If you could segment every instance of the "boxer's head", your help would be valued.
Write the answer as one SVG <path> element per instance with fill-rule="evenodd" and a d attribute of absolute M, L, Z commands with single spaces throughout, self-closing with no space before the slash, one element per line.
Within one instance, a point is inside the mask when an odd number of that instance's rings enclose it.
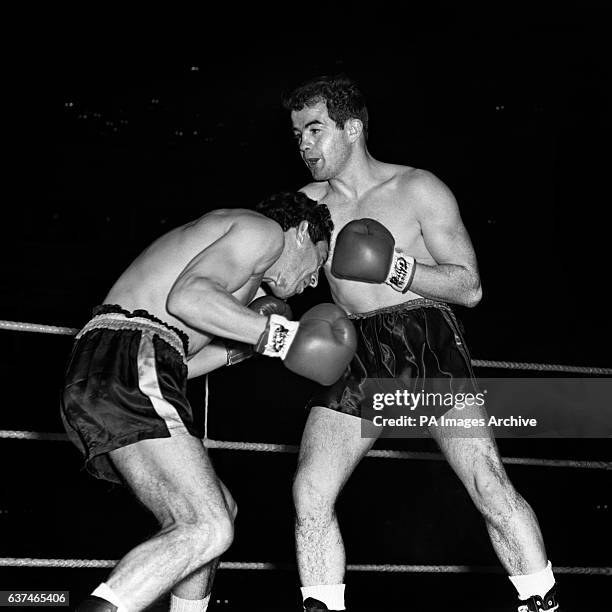
<path fill-rule="evenodd" d="M 325 75 L 314 78 L 303 83 L 283 98 L 283 107 L 293 113 L 309 107 L 313 107 L 319 103 L 324 103 L 326 108 L 328 117 L 334 122 L 337 129 L 342 130 L 347 120 L 357 119 L 362 123 L 364 135 L 367 137 L 369 117 L 365 99 L 356 82 L 345 74 Z"/>
<path fill-rule="evenodd" d="M 291 112 L 292 128 L 303 160 L 315 180 L 322 181 L 333 179 L 341 173 L 355 152 L 364 149 L 368 130 L 368 112 L 364 97 L 354 81 L 344 75 L 319 77 L 301 85 L 284 99 L 284 107 Z"/>
<path fill-rule="evenodd" d="M 300 192 L 280 192 L 270 196 L 256 206 L 256 211 L 276 221 L 284 231 L 285 242 L 282 254 L 269 271 L 274 280 L 266 280 L 272 291 L 276 296 L 284 299 L 302 291 L 309 286 L 313 287 L 317 286 L 319 269 L 327 259 L 333 226 L 329 210 L 325 204 L 319 204 Z"/>

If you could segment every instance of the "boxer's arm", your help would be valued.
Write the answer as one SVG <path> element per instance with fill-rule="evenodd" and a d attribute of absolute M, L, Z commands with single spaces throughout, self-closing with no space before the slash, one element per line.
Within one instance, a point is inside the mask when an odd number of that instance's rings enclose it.
<path fill-rule="evenodd" d="M 237 364 L 250 357 L 254 354 L 254 347 L 243 342 L 231 341 L 225 338 L 214 338 L 210 343 L 189 359 L 188 364 L 188 378 L 194 378 L 224 366 Z M 268 295 L 260 288 L 255 299 L 250 302 L 249 309 L 267 317 L 273 314 L 279 314 L 290 320 L 294 318 L 290 308 L 286 302 Z"/>
<path fill-rule="evenodd" d="M 185 268 L 178 277 L 168 296 L 167 305 L 168 311 L 190 327 L 213 335 L 255 344 L 267 325 L 267 318 L 250 310 L 231 294 L 243 287 L 256 276 L 264 273 L 281 254 L 285 238 L 279 225 L 264 218 L 250 219 L 233 227 L 221 238 L 200 252 Z"/>
<path fill-rule="evenodd" d="M 475 306 L 481 299 L 482 293 L 476 257 L 469 235 L 461 219 L 457 203 L 451 191 L 444 183 L 428 172 L 421 171 L 419 177 L 409 185 L 410 197 L 415 204 L 415 209 L 426 247 L 437 263 L 433 265 L 417 263 L 410 290 L 422 296 L 471 307 Z"/>
<path fill-rule="evenodd" d="M 227 350 L 223 345 L 210 343 L 187 361 L 188 371 L 188 380 L 208 373 L 212 371 L 225 366 L 227 362 Z"/>

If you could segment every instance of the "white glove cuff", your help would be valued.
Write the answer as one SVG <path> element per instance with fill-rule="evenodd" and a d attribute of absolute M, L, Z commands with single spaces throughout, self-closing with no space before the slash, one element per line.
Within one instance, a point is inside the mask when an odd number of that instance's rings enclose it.
<path fill-rule="evenodd" d="M 273 314 L 269 316 L 268 334 L 262 354 L 266 356 L 285 358 L 298 330 L 299 325 L 299 321 L 291 321 L 281 315 Z"/>
<path fill-rule="evenodd" d="M 407 292 L 413 280 L 416 267 L 416 262 L 414 257 L 405 254 L 400 251 L 395 251 L 389 274 L 386 281 L 393 289 L 402 293 Z"/>

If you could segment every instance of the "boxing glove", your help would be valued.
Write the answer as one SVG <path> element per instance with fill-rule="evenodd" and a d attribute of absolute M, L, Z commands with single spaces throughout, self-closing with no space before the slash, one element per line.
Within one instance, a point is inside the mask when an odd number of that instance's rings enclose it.
<path fill-rule="evenodd" d="M 270 317 L 266 328 L 255 347 L 255 351 L 268 356 L 280 357 L 288 369 L 323 385 L 331 385 L 338 380 L 353 357 L 357 346 L 357 340 L 355 328 L 344 312 L 334 304 L 324 303 L 311 308 L 303 315 L 299 322 L 287 320 L 275 314 Z"/>
<path fill-rule="evenodd" d="M 391 233 L 380 223 L 373 219 L 366 218 L 348 222 L 337 235 L 331 269 L 332 274 L 338 278 L 371 283 L 386 283 L 399 292 L 405 293 L 411 285 L 416 267 L 415 259 L 395 249 L 395 241 Z"/>
<path fill-rule="evenodd" d="M 263 296 L 252 301 L 248 306 L 251 310 L 268 317 L 273 314 L 282 316 L 288 319 L 292 319 L 293 315 L 291 309 L 287 303 L 273 296 Z M 227 354 L 227 360 L 226 365 L 234 365 L 243 361 L 251 357 L 254 353 L 254 346 L 243 342 L 227 339 L 219 338 L 216 342 L 222 343 L 225 347 Z"/>

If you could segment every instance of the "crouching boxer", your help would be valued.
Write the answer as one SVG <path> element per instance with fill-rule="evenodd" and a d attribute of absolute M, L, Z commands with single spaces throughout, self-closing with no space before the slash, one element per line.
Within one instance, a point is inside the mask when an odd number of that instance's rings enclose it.
<path fill-rule="evenodd" d="M 171 589 L 171 610 L 206 611 L 217 560 L 232 542 L 236 505 L 227 489 L 217 477 L 202 442 L 204 415 L 189 404 L 186 395 L 186 380 L 234 362 L 239 351 L 242 359 L 254 352 L 280 358 L 288 369 L 326 385 L 334 383 L 355 353 L 356 340 L 353 325 L 335 304 L 322 304 L 310 310 L 298 321 L 293 321 L 285 299 L 317 283 L 319 269 L 327 258 L 332 224 L 328 209 L 298 192 L 272 195 L 253 210 L 239 209 L 216 210 L 161 236 L 130 264 L 78 334 L 67 369 L 62 400 L 62 418 L 69 437 L 83 453 L 88 470 L 97 477 L 126 484 L 159 521 L 160 532 L 125 555 L 106 580 L 79 606 L 78 610 L 142 610 Z M 275 296 L 254 299 L 265 282 Z"/>

